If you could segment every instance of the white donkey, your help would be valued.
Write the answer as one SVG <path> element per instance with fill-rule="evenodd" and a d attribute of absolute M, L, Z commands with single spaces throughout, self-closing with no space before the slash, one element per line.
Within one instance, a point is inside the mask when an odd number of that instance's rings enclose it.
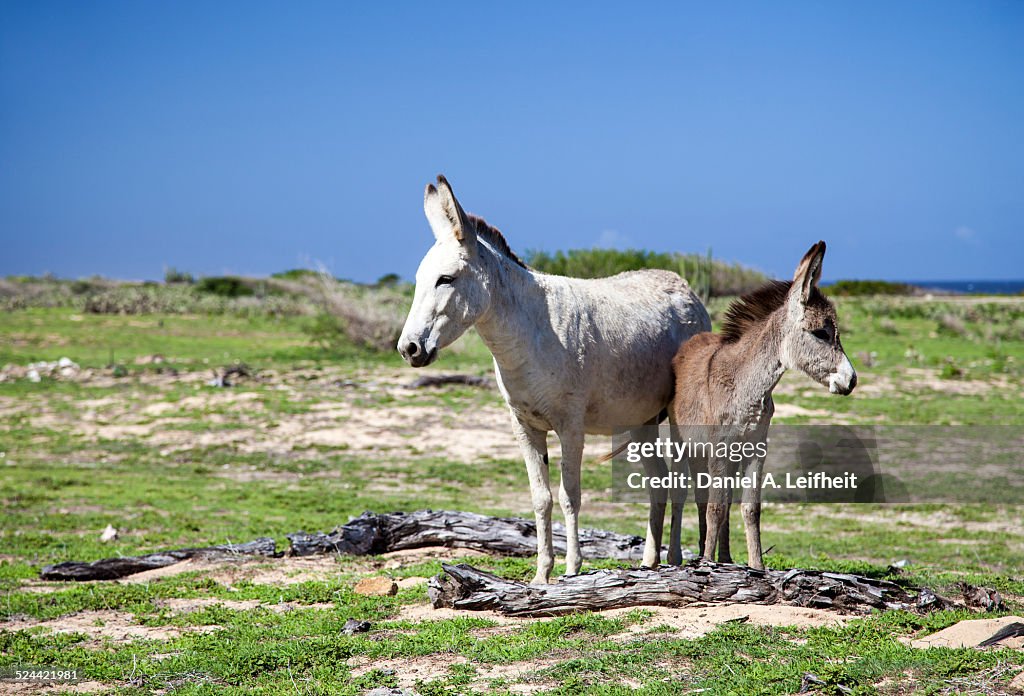
<path fill-rule="evenodd" d="M 478 217 L 465 214 L 444 177 L 438 175 L 437 184 L 425 187 L 424 210 L 436 240 L 417 269 L 414 300 L 398 345 L 399 353 L 415 368 L 433 363 L 439 352 L 474 325 L 493 355 L 497 382 L 512 414 L 512 427 L 526 462 L 537 526 L 538 564 L 534 583 L 548 583 L 554 560 L 551 523 L 552 499 L 549 483 L 547 433 L 553 429 L 560 439 L 562 454 L 559 500 L 564 513 L 567 537 L 566 574 L 578 574 L 582 561 L 578 537 L 578 517 L 581 505 L 580 475 L 585 433 L 609 434 L 615 429 L 655 422 L 673 396 L 672 360 L 682 342 L 697 333 L 710 330 L 710 319 L 701 302 L 677 273 L 654 270 L 629 272 L 605 279 L 583 280 L 543 274 L 526 266 L 511 250 L 501 233 Z M 667 493 L 652 503 L 644 565 L 657 564 L 662 528 Z M 650 465 L 665 467 L 661 460 Z"/>

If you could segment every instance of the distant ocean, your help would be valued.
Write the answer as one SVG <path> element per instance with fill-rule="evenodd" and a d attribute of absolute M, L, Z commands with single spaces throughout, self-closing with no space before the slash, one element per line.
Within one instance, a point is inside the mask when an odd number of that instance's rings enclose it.
<path fill-rule="evenodd" d="M 1024 280 L 945 280 L 899 280 L 894 282 L 905 283 L 929 291 L 945 294 L 953 293 L 960 294 L 1006 295 L 1019 295 L 1024 293 Z M 836 281 L 823 281 L 822 286 L 827 287 Z"/>
<path fill-rule="evenodd" d="M 1024 289 L 1024 280 L 992 281 L 988 280 L 978 281 L 912 281 L 901 281 L 924 289 L 969 294 L 993 294 L 1014 295 L 1021 294 Z"/>

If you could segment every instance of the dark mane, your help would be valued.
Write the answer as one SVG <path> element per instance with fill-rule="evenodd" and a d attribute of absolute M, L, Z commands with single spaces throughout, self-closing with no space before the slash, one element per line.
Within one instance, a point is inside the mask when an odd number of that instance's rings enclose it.
<path fill-rule="evenodd" d="M 793 281 L 784 281 L 772 280 L 755 290 L 741 297 L 732 303 L 728 308 L 723 322 L 721 334 L 724 341 L 730 343 L 738 341 L 750 328 L 761 323 L 771 314 L 782 306 L 785 302 Z"/>
<path fill-rule="evenodd" d="M 473 223 L 477 235 L 482 238 L 502 254 L 523 268 L 529 268 L 512 250 L 501 232 L 496 228 L 488 224 L 483 218 L 470 214 L 465 215 Z"/>

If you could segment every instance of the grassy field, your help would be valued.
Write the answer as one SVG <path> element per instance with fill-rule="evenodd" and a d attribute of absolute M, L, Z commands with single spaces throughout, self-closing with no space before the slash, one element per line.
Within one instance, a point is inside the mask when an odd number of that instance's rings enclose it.
<path fill-rule="evenodd" d="M 8 364 L 0 390 L 0 667 L 44 665 L 78 669 L 84 682 L 52 689 L 102 692 L 361 694 L 373 687 L 400 687 L 420 694 L 631 693 L 789 694 L 799 691 L 805 672 L 818 676 L 820 694 L 1009 693 L 1009 681 L 1024 668 L 1021 651 L 910 647 L 909 641 L 967 618 L 958 611 L 921 616 L 897 611 L 856 618 L 814 612 L 734 607 L 731 622 L 710 608 L 622 611 L 529 621 L 430 609 L 424 583 L 446 561 L 461 559 L 505 576 L 529 580 L 535 559 L 504 559 L 437 549 L 365 558 L 278 559 L 246 563 L 192 564 L 121 581 L 64 585 L 36 580 L 43 564 L 272 537 L 285 549 L 290 531 L 326 531 L 363 512 L 447 508 L 521 517 L 531 514 L 528 486 L 497 390 L 458 387 L 412 391 L 404 385 L 417 376 L 392 353 L 310 343 L 310 315 L 243 313 L 89 314 L 65 306 L 0 312 L 0 365 Z M 1019 298 L 842 298 L 839 310 L 844 343 L 859 372 L 860 384 L 852 398 L 838 399 L 800 376 L 787 375 L 776 393 L 781 422 L 1024 425 L 1024 301 Z M 768 506 L 762 518 L 769 565 L 851 571 L 949 591 L 958 580 L 998 589 L 1015 612 L 1024 600 L 1024 527 L 1019 506 L 994 505 Z M 596 461 L 610 444 L 600 438 L 588 446 L 584 482 L 584 525 L 642 535 L 646 509 L 612 500 L 609 466 Z M 443 356 L 435 371 L 490 374 L 489 356 L 477 337 L 470 334 Z M 82 368 L 68 377 L 26 379 L 24 365 L 68 357 Z M 374 574 L 394 577 L 401 589 L 394 597 L 365 597 L 352 592 L 357 580 Z M 217 371 L 243 362 L 254 374 L 228 389 L 209 385 Z M 372 621 L 370 632 L 346 636 L 341 628 L 349 618 Z M 696 546 L 696 512 L 689 511 L 682 543 Z M 108 523 L 120 532 L 113 542 L 99 540 Z M 0 684 L 14 693 L 36 693 L 35 687 Z M 898 575 L 888 567 L 899 560 L 910 561 Z M 743 534 L 733 515 L 735 539 Z"/>

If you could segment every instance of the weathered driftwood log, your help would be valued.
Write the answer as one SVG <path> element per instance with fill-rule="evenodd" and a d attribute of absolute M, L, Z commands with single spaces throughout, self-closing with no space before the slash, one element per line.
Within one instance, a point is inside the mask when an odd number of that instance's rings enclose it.
<path fill-rule="evenodd" d="M 259 556 L 272 557 L 276 555 L 276 544 L 273 538 L 260 538 L 244 544 L 229 544 L 211 547 L 187 548 L 166 551 L 140 556 L 111 558 L 90 562 L 70 561 L 44 567 L 40 573 L 41 580 L 70 580 L 81 581 L 117 579 L 140 572 L 170 565 L 189 559 L 196 558 L 207 560 L 223 560 L 240 556 Z"/>
<path fill-rule="evenodd" d="M 485 388 L 489 388 L 494 386 L 494 382 L 488 378 L 473 375 L 459 374 L 452 374 L 450 375 L 424 376 L 415 380 L 406 386 L 410 389 L 444 386 L 452 384 L 457 384 Z"/>
<path fill-rule="evenodd" d="M 306 534 L 302 532 L 288 535 L 291 545 L 289 555 L 303 556 L 325 553 L 364 555 L 431 546 L 464 548 L 511 556 L 530 556 L 536 554 L 537 544 L 535 522 L 521 518 L 500 518 L 465 512 L 421 510 L 416 512 L 376 514 L 368 512 L 329 533 Z M 642 558 L 644 540 L 640 537 L 599 530 L 585 529 L 580 531 L 580 544 L 585 558 L 605 558 L 621 560 L 638 560 Z M 566 549 L 565 527 L 557 523 L 552 526 L 556 553 L 564 554 Z"/>
<path fill-rule="evenodd" d="M 428 590 L 433 606 L 472 610 L 495 610 L 504 614 L 527 617 L 552 616 L 588 610 L 599 610 L 645 605 L 677 607 L 696 602 L 717 602 L 790 605 L 833 609 L 841 612 L 864 613 L 874 609 L 900 609 L 924 611 L 948 606 L 947 602 L 927 590 L 912 594 L 898 585 L 885 581 L 845 574 L 796 569 L 787 571 L 761 571 L 737 565 L 692 562 L 683 566 L 662 566 L 657 569 L 626 569 L 593 571 L 562 579 L 551 585 L 528 585 L 518 581 L 504 579 L 464 564 L 443 566 L 444 572 L 430 580 Z"/>
<path fill-rule="evenodd" d="M 412 513 L 395 513 L 377 514 L 368 512 L 329 533 L 308 534 L 301 532 L 288 535 L 291 545 L 287 555 L 302 556 L 329 553 L 364 555 L 431 546 L 472 549 L 500 555 L 529 556 L 536 553 L 535 522 L 519 518 L 499 518 L 465 512 L 420 510 Z M 208 559 L 227 558 L 238 555 L 276 556 L 273 539 L 259 539 L 245 544 L 171 550 L 135 557 L 110 558 L 92 562 L 71 561 L 44 567 L 39 576 L 47 580 L 109 580 L 168 565 L 194 557 Z M 580 531 L 582 550 L 586 558 L 608 558 L 620 560 L 637 560 L 643 557 L 643 541 L 640 537 L 590 529 Z M 553 527 L 554 546 L 558 553 L 565 554 L 566 540 L 564 527 L 556 523 Z"/>

